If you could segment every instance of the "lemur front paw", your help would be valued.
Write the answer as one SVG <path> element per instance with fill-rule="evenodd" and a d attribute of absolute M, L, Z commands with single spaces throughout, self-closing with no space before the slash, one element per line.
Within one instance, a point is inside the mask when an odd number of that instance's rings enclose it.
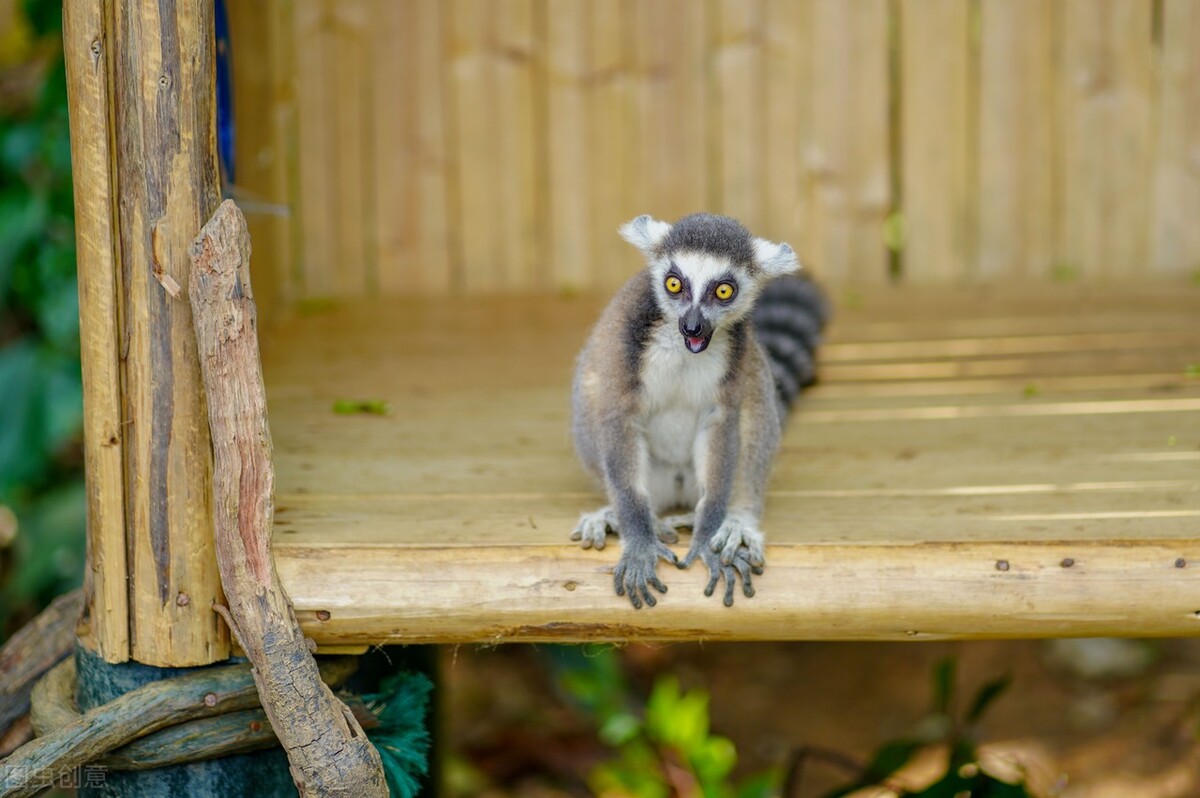
<path fill-rule="evenodd" d="M 571 540 L 580 542 L 583 549 L 593 548 L 600 550 L 605 548 L 607 535 L 610 531 L 615 534 L 618 530 L 616 514 L 611 507 L 607 506 L 590 513 L 583 513 L 576 527 L 571 536 Z"/>
<path fill-rule="evenodd" d="M 705 596 L 712 596 L 719 581 L 723 577 L 726 581 L 723 602 L 725 606 L 732 606 L 734 599 L 733 595 L 737 577 L 740 576 L 743 584 L 743 594 L 748 598 L 755 594 L 751 575 L 761 575 L 763 570 L 762 566 L 753 564 L 749 548 L 745 546 L 735 548 L 728 563 L 723 562 L 711 545 L 706 545 L 698 541 L 694 541 L 687 555 L 678 564 L 680 568 L 687 568 L 697 559 L 701 559 L 709 570 L 710 578 L 704 590 Z"/>
<path fill-rule="evenodd" d="M 676 556 L 662 541 L 654 540 L 650 542 L 631 543 L 626 540 L 622 554 L 614 571 L 614 589 L 618 596 L 627 595 L 635 609 L 640 609 L 643 603 L 651 607 L 656 605 L 656 599 L 648 588 L 653 587 L 660 593 L 667 593 L 667 586 L 656 576 L 657 560 L 661 558 L 673 564 L 679 564 Z"/>
<path fill-rule="evenodd" d="M 753 518 L 730 513 L 725 519 L 716 533 L 711 539 L 710 546 L 713 551 L 719 553 L 722 564 L 727 565 L 732 564 L 739 550 L 745 548 L 746 557 L 751 565 L 761 568 L 764 564 L 764 537 Z"/>

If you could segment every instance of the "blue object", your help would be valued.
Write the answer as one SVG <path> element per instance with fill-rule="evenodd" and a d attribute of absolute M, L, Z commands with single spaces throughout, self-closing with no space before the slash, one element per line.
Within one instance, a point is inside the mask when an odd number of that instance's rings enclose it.
<path fill-rule="evenodd" d="M 236 182 L 235 159 L 235 134 L 233 105 L 231 42 L 230 44 L 228 19 L 225 0 L 215 0 L 214 14 L 216 46 L 216 63 L 217 145 L 222 184 L 228 186 Z"/>

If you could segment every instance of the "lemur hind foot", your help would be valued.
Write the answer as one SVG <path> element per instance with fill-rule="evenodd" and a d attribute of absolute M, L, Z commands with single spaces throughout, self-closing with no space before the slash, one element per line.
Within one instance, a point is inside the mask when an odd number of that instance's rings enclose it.
<path fill-rule="evenodd" d="M 570 538 L 573 541 L 580 542 L 582 548 L 601 550 L 605 548 L 608 534 L 619 535 L 619 525 L 616 514 L 609 505 L 592 512 L 582 514 Z M 675 528 L 682 526 L 690 526 L 691 515 L 682 515 L 656 520 L 656 535 L 661 542 L 668 544 L 678 543 L 679 538 Z M 684 519 L 687 523 L 671 523 L 676 519 Z"/>

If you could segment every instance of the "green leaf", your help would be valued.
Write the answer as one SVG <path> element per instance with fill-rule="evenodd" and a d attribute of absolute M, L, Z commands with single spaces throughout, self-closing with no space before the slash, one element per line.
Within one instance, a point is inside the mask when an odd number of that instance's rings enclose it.
<path fill-rule="evenodd" d="M 597 734 L 603 742 L 609 746 L 616 747 L 630 741 L 641 731 L 642 725 L 638 717 L 626 712 L 618 712 L 602 720 Z"/>
<path fill-rule="evenodd" d="M 883 780 L 891 776 L 909 763 L 913 757 L 926 743 L 915 740 L 896 740 L 885 744 L 878 749 L 872 759 L 868 764 L 865 772 L 872 782 Z"/>
<path fill-rule="evenodd" d="M 902 212 L 897 210 L 889 214 L 884 221 L 883 230 L 883 237 L 886 248 L 897 253 L 905 247 L 908 236 L 906 217 Z"/>
<path fill-rule="evenodd" d="M 974 697 L 965 717 L 966 724 L 972 725 L 979 721 L 983 715 L 995 700 L 1006 691 L 1011 684 L 1012 680 L 1011 674 L 1006 674 L 983 685 Z"/>
<path fill-rule="evenodd" d="M 776 798 L 782 785 L 780 773 L 776 770 L 770 770 L 748 778 L 739 785 L 735 792 L 736 798 Z"/>
<path fill-rule="evenodd" d="M 391 412 L 388 403 L 384 400 L 376 399 L 358 400 L 338 399 L 333 403 L 333 413 L 344 415 L 364 414 L 375 415 L 387 415 Z"/>
<path fill-rule="evenodd" d="M 0 592 L 0 627 L 8 611 L 24 604 L 46 604 L 55 596 L 67 592 L 80 584 L 84 570 L 86 497 L 82 478 L 77 478 L 44 494 L 29 504 L 16 507 L 19 525 L 14 548 L 15 566 L 8 581 Z"/>
<path fill-rule="evenodd" d="M 647 733 L 656 742 L 675 747 L 686 756 L 690 756 L 707 738 L 709 729 L 708 714 L 708 695 L 700 690 L 681 695 L 678 681 L 672 677 L 663 677 L 656 682 L 647 704 L 645 717 Z"/>
<path fill-rule="evenodd" d="M 22 339 L 0 350 L 0 502 L 8 503 L 15 488 L 40 478 L 46 467 L 48 458 L 46 440 L 46 410 L 44 376 L 40 370 L 41 362 L 32 339 Z"/>
<path fill-rule="evenodd" d="M 726 737 L 712 736 L 698 746 L 689 759 L 699 780 L 705 784 L 722 784 L 737 764 L 737 753 L 734 744 Z"/>
<path fill-rule="evenodd" d="M 889 741 L 878 749 L 865 767 L 859 778 L 825 794 L 821 798 L 841 798 L 862 789 L 875 786 L 886 780 L 906 765 L 919 750 L 929 743 L 926 741 L 914 739 Z"/>
<path fill-rule="evenodd" d="M 955 658 L 947 657 L 939 662 L 935 667 L 933 681 L 934 696 L 933 701 L 933 713 L 943 715 L 949 715 L 953 697 L 956 666 Z"/>

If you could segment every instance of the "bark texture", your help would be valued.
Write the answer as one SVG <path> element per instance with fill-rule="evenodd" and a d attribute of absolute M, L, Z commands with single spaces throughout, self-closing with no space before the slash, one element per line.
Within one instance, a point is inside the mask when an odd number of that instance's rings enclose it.
<path fill-rule="evenodd" d="M 38 678 L 70 653 L 75 641 L 75 627 L 83 608 L 83 596 L 79 589 L 58 598 L 32 621 L 14 634 L 0 649 L 0 737 L 23 716 L 29 711 L 31 690 Z"/>
<path fill-rule="evenodd" d="M 274 493 L 272 454 L 256 328 L 256 310 L 249 276 L 250 242 L 244 217 L 233 201 L 224 201 L 188 251 L 192 261 L 189 289 L 214 451 L 214 513 L 216 548 L 222 586 L 228 601 L 227 621 L 251 661 L 262 704 L 291 762 L 292 775 L 302 795 L 369 797 L 388 795 L 380 757 L 352 713 L 320 679 L 314 659 L 278 577 L 270 551 Z"/>

